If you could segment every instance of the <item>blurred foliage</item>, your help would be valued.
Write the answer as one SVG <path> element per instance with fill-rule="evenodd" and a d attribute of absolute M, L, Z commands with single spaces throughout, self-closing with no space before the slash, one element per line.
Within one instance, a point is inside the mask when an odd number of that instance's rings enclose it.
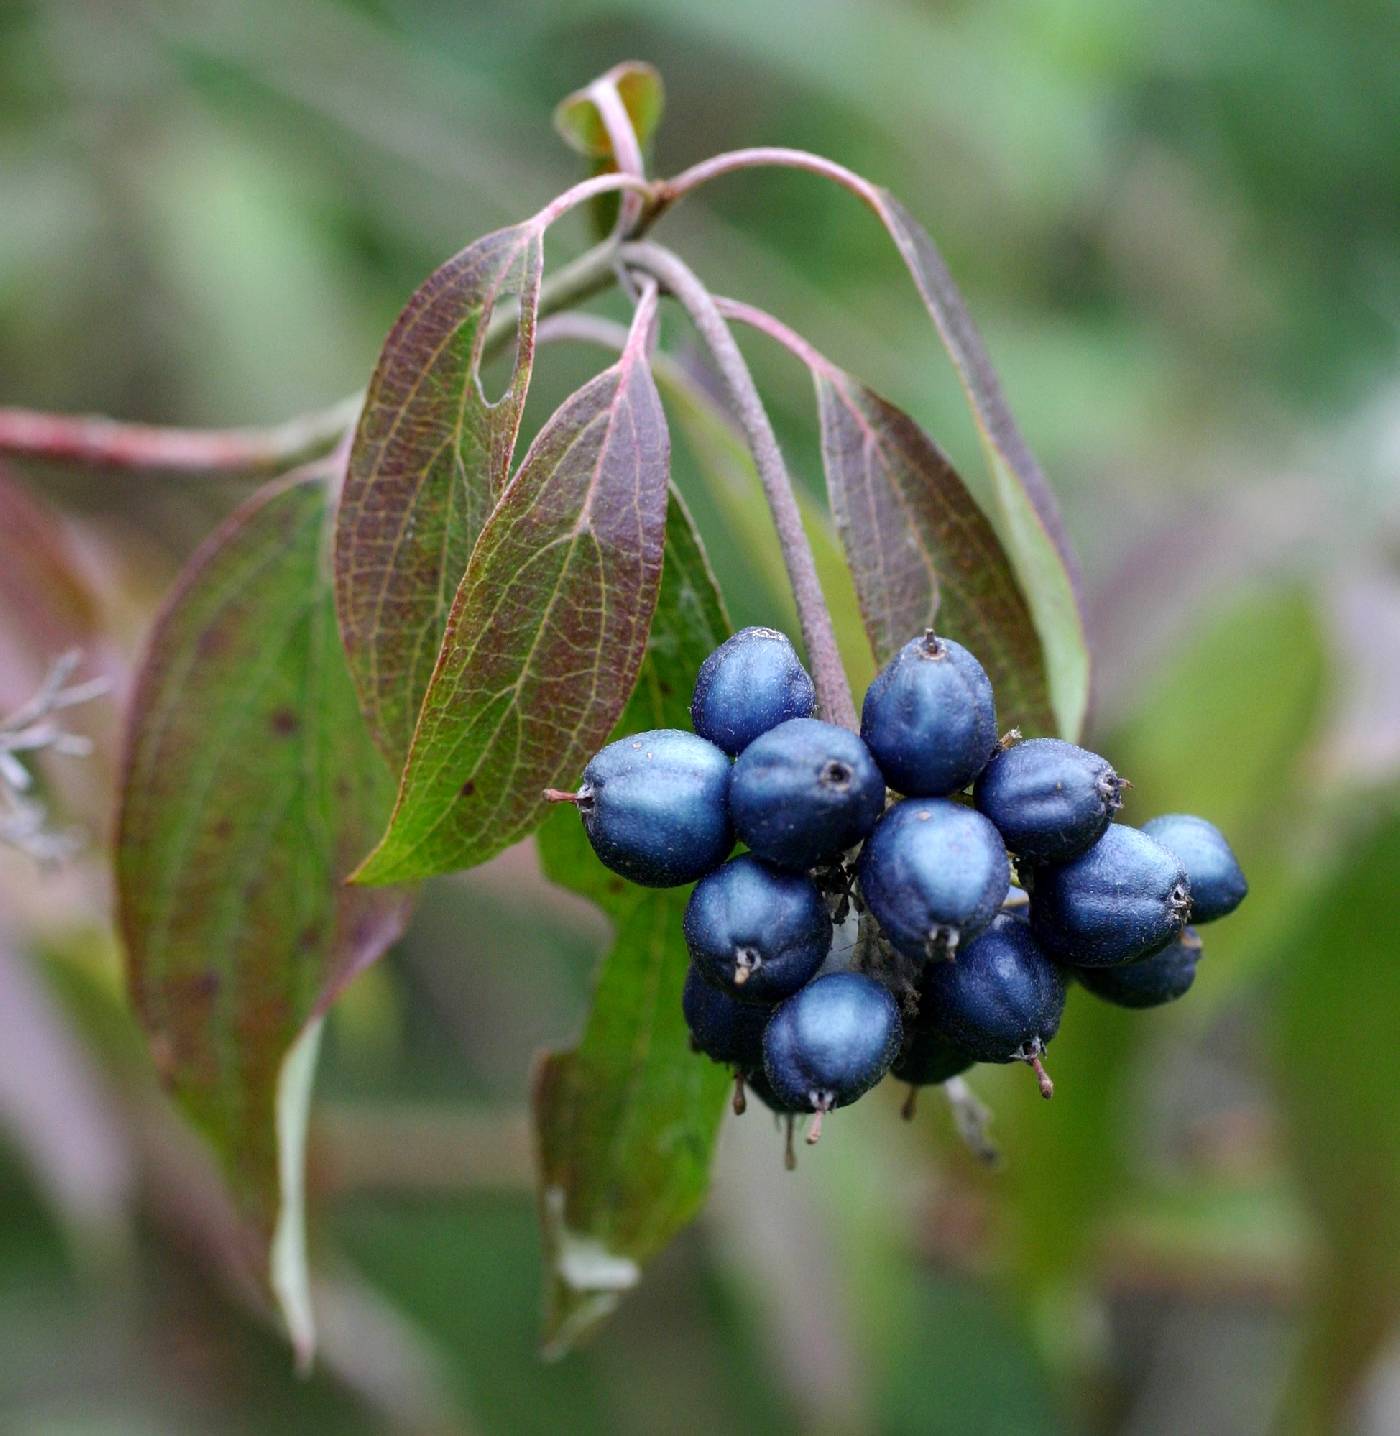
<path fill-rule="evenodd" d="M 67 815 L 95 835 L 94 854 L 54 877 L 0 854 L 0 918 L 37 1025 L 87 1076 L 61 1089 L 74 1104 L 94 1094 L 116 1150 L 100 1203 L 64 1201 L 59 1156 L 35 1134 L 68 1130 L 75 1107 L 19 1122 L 12 1005 L 0 1013 L 0 1429 L 22 1433 L 685 1431 L 785 1431 L 1388 1432 L 1397 1428 L 1397 1183 L 1388 1037 L 1400 1015 L 1394 780 L 1400 759 L 1397 488 L 1400 121 L 1392 74 L 1400 17 L 1376 0 L 1203 3 L 841 0 L 584 0 L 571 6 L 422 0 L 259 0 L 195 7 L 172 0 L 11 0 L 0 12 L 0 401 L 194 423 L 270 422 L 362 386 L 386 328 L 422 276 L 472 237 L 526 215 L 579 171 L 549 127 L 559 97 L 629 55 L 657 65 L 668 95 L 653 161 L 664 174 L 720 148 L 767 141 L 824 150 L 893 190 L 939 239 L 984 331 L 1019 419 L 1060 494 L 1087 573 L 1100 743 L 1136 784 L 1125 817 L 1198 808 L 1237 838 L 1254 894 L 1233 922 L 1209 931 L 1197 988 L 1179 1008 L 1133 1019 L 1076 994 L 1051 1054 L 1059 1092 L 1048 1107 L 1019 1070 L 978 1071 L 1007 1160 L 1001 1173 L 974 1171 L 936 1097 L 907 1130 L 879 1099 L 838 1122 L 790 1179 L 765 1113 L 726 1124 L 710 1206 L 586 1352 L 545 1368 L 536 1359 L 540 1262 L 522 1114 L 531 1052 L 570 1040 L 607 935 L 594 910 L 543 883 L 528 850 L 438 886 L 393 959 L 352 988 L 329 1025 L 313 1129 L 310 1202 L 326 1354 L 303 1385 L 258 1303 L 207 1162 L 161 1099 L 121 1002 L 101 864 L 110 768 L 44 774 Z M 928 428 L 987 499 L 972 425 L 906 276 L 861 207 L 806 176 L 770 174 L 730 179 L 666 219 L 663 233 L 718 287 L 773 310 Z M 26 491 L 56 511 L 100 634 L 93 660 L 121 681 L 166 578 L 241 492 L 239 484 L 32 472 Z M 735 482 L 741 465 L 704 415 L 677 426 L 677 464 L 737 624 L 788 619 L 766 571 L 767 533 Z M 816 421 L 807 376 L 781 354 L 744 340 L 795 467 L 819 493 Z M 575 346 L 549 346 L 525 420 L 532 430 L 599 357 Z M 5 693 L 43 666 L 44 629 L 3 613 Z M 110 755 L 115 704 L 83 717 Z M 578 215 L 550 251 L 586 236 Z"/>

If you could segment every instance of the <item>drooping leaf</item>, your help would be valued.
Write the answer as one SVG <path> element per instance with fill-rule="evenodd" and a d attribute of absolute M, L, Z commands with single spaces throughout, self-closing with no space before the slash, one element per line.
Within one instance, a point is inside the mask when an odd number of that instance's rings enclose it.
<path fill-rule="evenodd" d="M 1078 570 L 1051 488 L 1016 424 L 977 329 L 934 241 L 894 196 L 874 185 L 862 191 L 885 225 L 906 264 L 957 371 L 989 460 L 1007 547 L 1040 637 L 1060 735 L 1074 740 L 1081 733 L 1088 705 L 1090 669 L 1078 592 Z"/>
<path fill-rule="evenodd" d="M 913 420 L 850 376 L 831 366 L 813 370 L 821 417 L 823 457 L 832 509 L 856 585 L 867 633 L 878 662 L 885 662 L 910 638 L 931 625 L 968 646 L 984 665 L 993 683 L 1002 727 L 1019 727 L 1028 735 L 1056 732 L 1044 657 L 1031 616 L 999 539 L 947 458 Z"/>
<path fill-rule="evenodd" d="M 336 525 L 336 591 L 339 620 L 361 706 L 379 748 L 397 770 L 407 753 L 421 701 L 431 676 L 454 593 L 482 527 L 506 485 L 531 373 L 542 262 L 542 228 L 532 221 L 484 236 L 443 265 L 414 294 L 388 336 L 369 386 L 353 447 Z M 488 323 L 495 308 L 514 296 L 520 301 L 514 367 L 505 393 L 492 402 L 481 388 L 481 368 Z"/>
<path fill-rule="evenodd" d="M 664 89 L 660 74 L 653 66 L 641 61 L 625 61 L 613 67 L 589 85 L 565 97 L 555 109 L 554 128 L 572 149 L 591 160 L 612 160 L 613 146 L 594 95 L 599 85 L 611 86 L 620 98 L 640 145 L 647 146 L 660 120 L 664 104 Z"/>
<path fill-rule="evenodd" d="M 365 883 L 397 882 L 478 864 L 530 831 L 544 811 L 543 788 L 577 780 L 581 767 L 607 736 L 630 695 L 643 657 L 661 571 L 670 441 L 645 349 L 651 306 L 643 305 L 620 361 L 573 394 L 547 422 L 483 531 L 452 607 L 439 661 L 424 700 L 389 829 L 355 877 Z"/>
<path fill-rule="evenodd" d="M 307 473 L 273 483 L 257 493 L 193 557 L 154 627 L 131 706 L 116 859 L 118 915 L 127 952 L 129 991 L 161 1074 L 188 1117 L 210 1142 L 242 1207 L 269 1237 L 287 1189 L 279 1177 L 279 1125 L 283 1176 L 300 1167 L 306 1094 L 299 1088 L 299 1111 L 278 1111 L 285 1062 L 304 1032 L 354 974 L 379 956 L 400 932 L 409 905 L 402 891 L 349 889 L 342 881 L 389 808 L 391 783 L 360 716 L 336 628 L 328 562 L 329 498 L 323 474 Z M 283 1270 L 279 1290 L 294 1290 L 295 1277 Z"/>
<path fill-rule="evenodd" d="M 690 1052 L 680 1001 L 688 959 L 680 925 L 689 890 L 645 890 L 625 883 L 598 864 L 573 810 L 554 812 L 539 832 L 544 870 L 553 880 L 596 901 L 615 921 L 614 942 L 602 965 L 582 1040 L 573 1050 L 547 1055 L 536 1076 L 534 1109 L 541 1181 L 540 1206 L 548 1259 L 546 1341 L 552 1351 L 564 1350 L 609 1312 L 639 1276 L 640 1266 L 692 1218 L 703 1198 L 728 1081 L 726 1071 Z M 685 726 L 696 670 L 728 632 L 728 623 L 699 543 L 679 498 L 673 495 L 668 518 L 662 586 L 641 677 L 615 732 L 619 735 L 657 727 Z"/>

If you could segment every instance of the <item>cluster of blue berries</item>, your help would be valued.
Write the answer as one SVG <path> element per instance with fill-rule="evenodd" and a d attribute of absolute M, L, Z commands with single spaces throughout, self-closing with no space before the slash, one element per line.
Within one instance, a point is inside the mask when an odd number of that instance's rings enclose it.
<path fill-rule="evenodd" d="M 1130 1008 L 1156 1007 L 1190 988 L 1201 948 L 1193 926 L 1232 912 L 1246 894 L 1245 879 L 1225 838 L 1204 818 L 1171 814 L 1134 828 L 1114 821 L 1126 784 L 1104 758 L 1063 740 L 998 735 L 993 685 L 971 652 L 930 631 L 908 643 L 876 676 L 864 699 L 860 734 L 814 718 L 815 688 L 786 636 L 769 628 L 748 628 L 728 639 L 701 666 L 691 708 L 694 731 L 658 730 L 611 742 L 587 765 L 578 792 L 549 794 L 576 804 L 596 855 L 616 874 L 651 887 L 696 883 L 683 920 L 691 962 L 682 1000 L 694 1047 L 736 1074 L 735 1110 L 744 1110 L 746 1087 L 787 1120 L 790 1163 L 794 1117 L 813 1114 L 807 1141 L 816 1141 L 824 1113 L 855 1101 L 889 1073 L 916 1089 L 949 1082 L 977 1062 L 1029 1064 L 1048 1098 L 1053 1089 L 1041 1058 L 1059 1026 L 1070 976 L 1100 998 Z"/>

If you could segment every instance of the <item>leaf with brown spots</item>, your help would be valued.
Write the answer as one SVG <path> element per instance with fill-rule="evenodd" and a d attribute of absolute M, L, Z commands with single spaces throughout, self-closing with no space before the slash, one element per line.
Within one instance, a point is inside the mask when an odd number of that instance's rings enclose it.
<path fill-rule="evenodd" d="M 415 292 L 384 344 L 362 411 L 336 524 L 335 565 L 338 615 L 356 689 L 375 740 L 396 771 L 402 764 L 437 656 L 452 598 L 483 526 L 506 484 L 532 369 L 541 273 L 543 225 L 534 220 L 482 237 L 443 265 Z M 509 383 L 500 399 L 489 401 L 481 387 L 481 368 L 491 313 L 511 297 L 519 300 L 516 353 Z"/>
<path fill-rule="evenodd" d="M 998 537 L 948 459 L 912 419 L 838 368 L 813 366 L 821 418 L 823 459 L 832 509 L 856 585 L 867 633 L 878 662 L 885 663 L 908 640 L 931 625 L 967 646 L 983 664 L 994 686 L 1001 725 L 1020 727 L 1027 735 L 1057 732 L 1044 656 L 1031 615 Z"/>
<path fill-rule="evenodd" d="M 661 1249 L 696 1213 L 708 1187 L 709 1169 L 729 1081 L 726 1070 L 691 1053 L 680 1001 L 688 960 L 681 924 L 689 889 L 647 890 L 622 882 L 597 862 L 573 808 L 560 808 L 547 819 L 538 836 L 543 864 L 549 878 L 597 902 L 615 920 L 614 944 L 602 963 L 582 1039 L 573 1050 L 548 1054 L 538 1069 L 533 1097 L 546 1255 L 546 1343 L 553 1352 L 567 1349 L 609 1312 L 640 1275 L 640 1264 Z M 641 677 L 614 734 L 688 725 L 690 697 L 698 665 L 728 635 L 728 623 L 698 538 L 678 497 L 673 497 L 668 518 L 661 590 Z"/>
<path fill-rule="evenodd" d="M 292 1050 L 313 1054 L 317 1020 L 350 978 L 379 956 L 400 932 L 409 903 L 402 891 L 350 889 L 343 880 L 389 808 L 391 783 L 360 716 L 336 628 L 328 565 L 329 494 L 323 471 L 274 482 L 252 497 L 193 557 L 155 624 L 131 703 L 116 859 L 118 917 L 127 952 L 129 991 L 163 1077 L 180 1106 L 212 1146 L 245 1213 L 269 1237 L 289 1202 L 295 1229 L 311 1058 L 286 1069 Z M 278 1290 L 303 1353 L 311 1340 L 306 1315 L 295 1310 L 296 1261 L 278 1268 Z"/>
<path fill-rule="evenodd" d="M 620 361 L 576 392 L 547 422 L 483 530 L 453 605 L 439 661 L 422 706 L 392 819 L 383 839 L 355 876 L 363 883 L 400 882 L 478 864 L 531 831 L 545 812 L 544 789 L 574 778 L 607 737 L 632 691 L 647 643 L 660 575 L 667 500 L 669 445 L 665 421 L 646 355 L 655 302 L 654 292 L 642 302 Z"/>

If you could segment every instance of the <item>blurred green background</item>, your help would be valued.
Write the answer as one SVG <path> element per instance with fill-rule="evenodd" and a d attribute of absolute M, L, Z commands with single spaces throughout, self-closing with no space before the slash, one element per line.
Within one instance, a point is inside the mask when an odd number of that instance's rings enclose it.
<path fill-rule="evenodd" d="M 202 424 L 273 422 L 363 385 L 386 328 L 425 273 L 475 235 L 528 214 L 578 173 L 548 124 L 558 97 L 624 57 L 652 60 L 668 85 L 654 168 L 667 174 L 718 149 L 774 142 L 821 150 L 891 187 L 942 243 L 1063 506 L 1086 568 L 1099 746 L 1135 783 L 1126 818 L 1185 808 L 1208 814 L 1234 839 L 1254 888 L 1243 911 L 1206 934 L 1206 959 L 1188 1001 L 1146 1016 L 1106 1009 L 1076 991 L 1052 1054 L 1058 1092 L 1047 1107 L 1020 1070 L 975 1073 L 1008 1159 L 999 1174 L 976 1170 L 932 1093 L 909 1128 L 886 1093 L 839 1120 L 791 1178 L 764 1113 L 727 1123 L 710 1204 L 588 1350 L 547 1367 L 536 1359 L 539 1269 L 524 1100 L 532 1052 L 575 1032 L 604 933 L 596 912 L 543 886 L 528 848 L 433 890 L 405 943 L 352 989 L 331 1021 L 311 1139 L 312 1235 L 325 1354 L 306 1384 L 234 1275 L 234 1230 L 204 1158 L 159 1097 L 122 997 L 104 873 L 116 704 L 93 705 L 96 759 L 49 773 L 60 813 L 92 834 L 89 856 L 54 877 L 0 851 L 0 1430 L 6 1433 L 521 1432 L 1239 1433 L 1400 1431 L 1400 1119 L 1393 1093 L 1400 1014 L 1400 241 L 1399 11 L 1375 0 L 1147 4 L 1139 0 L 725 0 L 491 4 L 440 0 L 10 0 L 0 5 L 0 403 Z M 924 422 L 979 483 L 974 432 L 927 320 L 878 226 L 849 198 L 805 176 L 763 173 L 711 186 L 660 231 L 718 288 L 769 307 Z M 0 593 L 0 700 L 17 702 L 59 645 L 77 640 L 120 681 L 177 565 L 246 487 L 238 482 L 28 470 L 22 491 L 58 515 L 77 576 Z M 678 443 L 677 473 L 705 528 L 736 622 L 786 621 L 750 506 Z M 791 362 L 745 340 L 795 468 L 820 487 L 809 384 Z M 537 368 L 533 423 L 598 359 L 561 347 Z M 586 238 L 581 217 L 562 227 L 558 252 Z"/>

